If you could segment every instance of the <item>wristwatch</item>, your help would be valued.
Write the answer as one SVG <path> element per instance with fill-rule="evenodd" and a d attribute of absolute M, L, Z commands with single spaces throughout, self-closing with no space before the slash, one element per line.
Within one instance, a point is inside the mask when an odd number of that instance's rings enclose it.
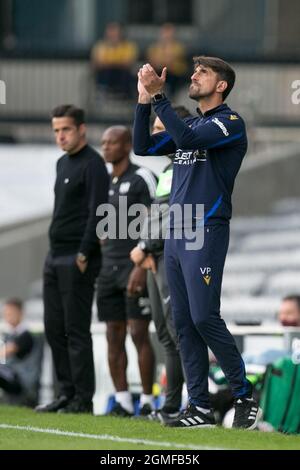
<path fill-rule="evenodd" d="M 77 259 L 80 260 L 78 261 L 83 263 L 87 262 L 87 256 L 84 254 L 80 252 L 77 255 Z"/>
<path fill-rule="evenodd" d="M 151 97 L 151 101 L 152 103 L 156 103 L 166 98 L 166 96 L 163 92 L 161 93 L 155 94 L 155 95 Z"/>

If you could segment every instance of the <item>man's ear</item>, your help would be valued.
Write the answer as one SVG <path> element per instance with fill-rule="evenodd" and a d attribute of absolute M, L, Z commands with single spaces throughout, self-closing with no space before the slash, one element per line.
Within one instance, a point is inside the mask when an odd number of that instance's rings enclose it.
<path fill-rule="evenodd" d="M 126 151 L 129 153 L 131 152 L 132 148 L 132 143 L 130 142 L 126 142 L 124 146 Z"/>
<path fill-rule="evenodd" d="M 86 124 L 82 123 L 84 124 L 82 124 L 79 126 L 79 130 L 80 136 L 82 136 L 83 137 L 86 133 L 87 128 L 86 130 Z"/>
<path fill-rule="evenodd" d="M 224 93 L 224 92 L 228 86 L 228 83 L 226 81 L 222 80 L 218 82 L 216 91 L 219 93 Z"/>

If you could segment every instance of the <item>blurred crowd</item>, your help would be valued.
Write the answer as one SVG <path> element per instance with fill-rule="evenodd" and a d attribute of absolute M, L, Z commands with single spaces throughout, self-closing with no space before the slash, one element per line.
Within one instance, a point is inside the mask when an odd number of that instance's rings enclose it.
<path fill-rule="evenodd" d="M 168 92 L 171 97 L 178 91 L 184 82 L 188 72 L 187 59 L 187 51 L 185 45 L 177 38 L 175 25 L 169 23 L 163 24 L 160 29 L 157 41 L 149 45 L 145 52 L 144 57 L 142 57 L 137 43 L 126 38 L 124 30 L 119 23 L 109 23 L 106 27 L 104 35 L 93 47 L 91 53 L 91 66 L 95 81 L 98 87 L 105 91 L 120 95 L 124 97 L 132 97 L 136 89 L 136 73 L 138 66 L 138 61 L 142 59 L 152 64 L 159 74 L 165 65 L 168 69 L 167 82 Z"/>

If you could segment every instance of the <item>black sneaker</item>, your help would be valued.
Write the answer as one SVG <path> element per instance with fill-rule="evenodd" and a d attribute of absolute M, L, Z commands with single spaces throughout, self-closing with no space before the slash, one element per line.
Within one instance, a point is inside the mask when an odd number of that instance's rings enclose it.
<path fill-rule="evenodd" d="M 235 411 L 234 419 L 232 427 L 235 428 L 239 428 L 243 429 L 252 430 L 256 428 L 259 421 L 262 415 L 262 411 L 259 407 L 257 402 L 252 398 L 237 398 L 234 403 Z"/>
<path fill-rule="evenodd" d="M 56 412 L 65 407 L 69 404 L 70 400 L 71 399 L 65 396 L 61 396 L 56 399 L 52 402 L 48 404 L 44 405 L 38 405 L 35 409 L 36 412 L 46 413 L 48 412 L 52 413 Z"/>
<path fill-rule="evenodd" d="M 162 424 L 166 424 L 171 421 L 179 417 L 180 413 L 179 411 L 169 412 L 167 412 L 163 409 L 159 409 L 151 412 L 151 414 L 147 416 L 148 419 L 152 421 L 160 422 Z"/>
<path fill-rule="evenodd" d="M 67 405 L 59 410 L 58 413 L 70 413 L 74 414 L 83 413 L 88 413 L 93 414 L 93 405 L 92 401 L 83 401 L 82 399 L 78 397 L 74 397 Z"/>
<path fill-rule="evenodd" d="M 165 423 L 167 426 L 174 427 L 184 428 L 188 429 L 199 428 L 215 427 L 216 424 L 213 412 L 211 411 L 206 414 L 198 410 L 196 406 L 190 404 L 187 409 L 180 413 L 178 417 Z"/>
<path fill-rule="evenodd" d="M 127 411 L 127 410 L 122 407 L 120 403 L 116 402 L 114 406 L 111 411 L 106 414 L 106 416 L 126 417 L 132 417 L 133 415 L 134 414 Z"/>
<path fill-rule="evenodd" d="M 145 418 L 146 418 L 151 414 L 153 410 L 150 404 L 144 404 L 139 410 L 139 416 Z"/>

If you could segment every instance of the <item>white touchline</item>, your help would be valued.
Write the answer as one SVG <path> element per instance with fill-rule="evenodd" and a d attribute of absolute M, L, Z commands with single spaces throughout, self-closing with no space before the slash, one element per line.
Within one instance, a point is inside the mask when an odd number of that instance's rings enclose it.
<path fill-rule="evenodd" d="M 0 429 L 12 429 L 16 430 L 32 432 L 50 434 L 58 435 L 63 436 L 85 438 L 99 440 L 108 440 L 108 441 L 138 444 L 154 446 L 169 447 L 174 447 L 179 449 L 202 450 L 226 450 L 221 448 L 206 446 L 195 446 L 187 444 L 183 444 L 160 441 L 155 441 L 140 439 L 124 438 L 117 436 L 108 435 L 104 434 L 102 435 L 81 433 L 64 431 L 56 429 L 40 428 L 28 426 L 24 426 L 4 424 L 0 424 Z"/>

